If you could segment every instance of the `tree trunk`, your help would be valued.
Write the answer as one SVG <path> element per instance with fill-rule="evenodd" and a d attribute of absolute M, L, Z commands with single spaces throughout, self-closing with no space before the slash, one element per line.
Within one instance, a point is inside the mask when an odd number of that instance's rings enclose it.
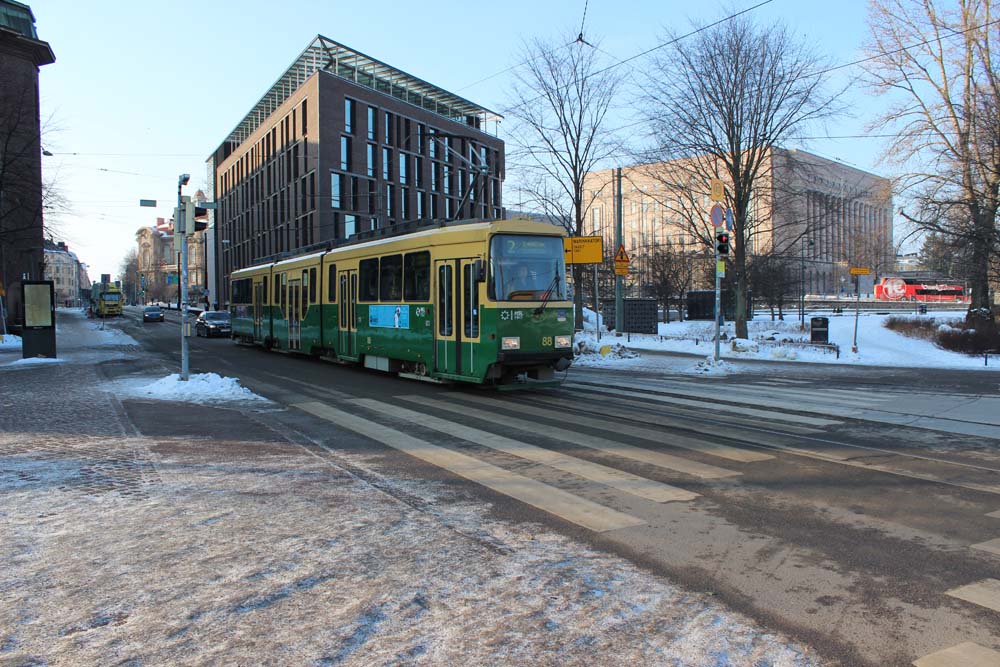
<path fill-rule="evenodd" d="M 993 236 L 988 220 L 984 220 L 985 216 L 982 212 L 978 212 L 975 222 L 978 233 L 977 238 L 973 243 L 972 263 L 970 279 L 971 295 L 969 308 L 966 318 L 966 324 L 978 330 L 993 331 L 996 325 L 993 317 L 989 281 L 989 262 Z"/>

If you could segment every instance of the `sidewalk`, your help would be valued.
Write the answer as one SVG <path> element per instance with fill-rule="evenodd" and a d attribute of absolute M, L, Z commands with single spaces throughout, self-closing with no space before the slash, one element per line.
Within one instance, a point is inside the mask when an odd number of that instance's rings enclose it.
<path fill-rule="evenodd" d="M 108 378 L 141 372 L 165 375 L 157 360 L 137 359 L 136 348 L 117 334 L 95 333 L 91 321 L 59 313 L 59 363 L 7 366 L 20 353 L 0 352 L 0 563 L 0 665 L 641 665 L 668 664 L 798 667 L 820 664 L 782 637 L 769 634 L 702 594 L 683 591 L 621 559 L 593 552 L 573 541 L 528 524 L 507 524 L 489 518 L 488 507 L 464 501 L 446 486 L 423 480 L 361 480 L 338 464 L 338 452 L 289 441 L 268 427 L 275 414 L 238 408 L 122 400 L 107 392 Z M 402 503 L 404 497 L 421 497 L 422 503 Z"/>

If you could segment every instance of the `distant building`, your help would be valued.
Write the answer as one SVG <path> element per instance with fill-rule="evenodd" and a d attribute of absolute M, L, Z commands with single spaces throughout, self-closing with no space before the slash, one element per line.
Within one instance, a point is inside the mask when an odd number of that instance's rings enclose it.
<path fill-rule="evenodd" d="M 807 293 L 837 293 L 852 266 L 870 266 L 878 276 L 894 270 L 891 183 L 886 179 L 803 151 L 776 149 L 768 156 L 767 177 L 759 195 L 751 202 L 749 216 L 756 218 L 756 233 L 746 248 L 747 256 L 774 252 L 800 264 Z M 671 243 L 675 249 L 697 255 L 710 251 L 703 239 L 714 238 L 710 216 L 710 183 L 692 183 L 685 164 L 679 161 L 623 168 L 623 239 L 631 259 L 630 272 L 638 288 L 651 282 L 649 259 L 658 244 Z M 606 252 L 614 250 L 615 185 L 613 169 L 588 174 L 585 183 L 588 208 L 583 233 L 603 235 Z"/>
<path fill-rule="evenodd" d="M 43 278 L 43 229 L 38 71 L 40 67 L 54 62 L 55 58 L 49 44 L 38 39 L 34 17 L 29 6 L 12 0 L 0 0 L 0 294 L 5 293 L 3 300 L 9 323 L 21 322 L 20 283 L 22 276 L 37 280 Z"/>
<path fill-rule="evenodd" d="M 174 302 L 178 300 L 179 286 L 179 259 L 174 245 L 173 220 L 158 218 L 155 226 L 142 227 L 136 233 L 138 268 L 140 286 L 145 292 L 145 302 L 156 301 Z M 204 292 L 207 288 L 207 280 L 206 231 L 193 233 L 188 239 L 188 275 L 189 303 L 193 306 L 203 303 Z"/>
<path fill-rule="evenodd" d="M 486 130 L 500 116 L 465 99 L 319 35 L 312 42 L 207 160 L 217 206 L 214 219 L 220 303 L 228 301 L 228 274 L 270 258 L 345 239 L 358 232 L 417 219 L 502 218 L 501 186 L 504 176 L 504 143 Z"/>
<path fill-rule="evenodd" d="M 81 263 L 77 257 L 64 242 L 56 242 L 46 240 L 44 246 L 45 259 L 44 266 L 44 279 L 53 281 L 54 285 L 55 303 L 60 306 L 82 306 L 82 295 L 81 290 L 89 289 L 89 281 L 84 285 L 81 281 Z"/>

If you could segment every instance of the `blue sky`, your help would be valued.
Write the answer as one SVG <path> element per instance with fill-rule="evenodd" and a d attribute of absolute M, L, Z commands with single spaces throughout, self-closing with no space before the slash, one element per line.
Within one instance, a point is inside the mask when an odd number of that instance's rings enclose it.
<path fill-rule="evenodd" d="M 35 0 L 30 2 L 40 38 L 51 43 L 57 62 L 41 69 L 43 146 L 55 156 L 43 158 L 46 177 L 55 177 L 73 209 L 57 223 L 60 235 L 90 267 L 91 278 L 116 271 L 138 228 L 171 214 L 178 173 L 191 173 L 193 186 L 207 182 L 204 160 L 318 33 L 324 35 L 494 110 L 503 109 L 509 85 L 509 73 L 480 81 L 515 64 L 521 39 L 578 33 L 586 0 L 509 0 L 505 3 L 401 2 L 364 3 L 306 0 L 286 4 L 260 1 L 82 2 L 75 0 Z M 667 27 L 685 28 L 691 19 L 709 20 L 759 3 L 751 0 L 691 3 L 672 0 L 588 0 L 585 32 L 589 39 L 600 38 L 603 51 L 622 59 L 659 44 Z M 866 1 L 848 0 L 835 4 L 807 0 L 775 0 L 753 12 L 766 22 L 780 19 L 838 64 L 858 60 L 866 33 Z M 811 142 L 803 148 L 887 176 L 890 171 L 876 162 L 883 140 L 862 138 Z M 829 135 L 858 135 L 881 102 L 855 89 L 848 101 L 857 114 L 824 128 Z M 158 209 L 138 208 L 139 198 L 154 198 L 164 204 Z"/>

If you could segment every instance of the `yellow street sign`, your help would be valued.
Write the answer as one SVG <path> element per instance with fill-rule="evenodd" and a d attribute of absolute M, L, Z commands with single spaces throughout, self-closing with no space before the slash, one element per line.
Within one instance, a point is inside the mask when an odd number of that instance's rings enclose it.
<path fill-rule="evenodd" d="M 621 244 L 616 253 L 614 259 L 614 272 L 616 276 L 627 276 L 629 272 L 629 257 L 625 249 L 624 244 Z"/>
<path fill-rule="evenodd" d="M 723 202 L 725 199 L 725 189 L 723 181 L 720 179 L 711 179 L 710 183 L 711 185 L 711 193 L 710 197 L 712 201 L 719 202 Z"/>
<path fill-rule="evenodd" d="M 721 278 L 725 277 L 725 268 L 726 264 L 725 260 L 720 260 L 716 262 L 716 276 Z"/>
<path fill-rule="evenodd" d="M 870 275 L 872 272 L 870 268 L 864 267 L 851 267 L 849 270 L 850 275 Z"/>
<path fill-rule="evenodd" d="M 566 264 L 600 264 L 603 260 L 603 238 L 599 236 L 591 236 L 587 237 L 568 237 L 564 238 L 564 242 L 565 260 Z"/>

